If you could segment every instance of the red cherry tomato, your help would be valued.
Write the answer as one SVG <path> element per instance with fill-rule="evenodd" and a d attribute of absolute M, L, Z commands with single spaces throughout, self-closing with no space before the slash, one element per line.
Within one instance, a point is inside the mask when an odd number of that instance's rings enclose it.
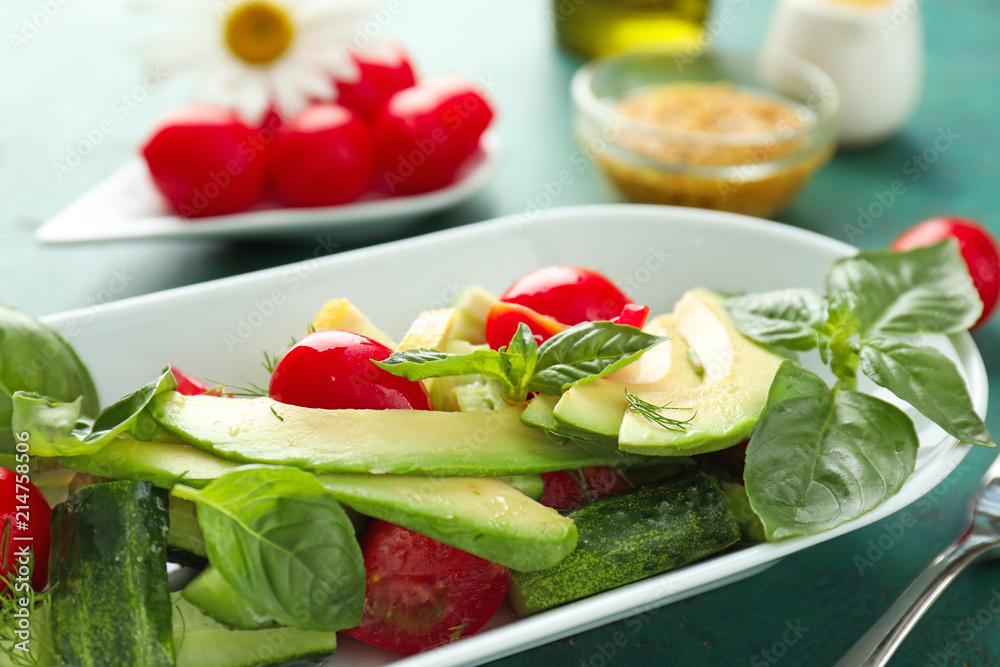
<path fill-rule="evenodd" d="M 553 508 L 561 512 L 568 512 L 583 506 L 602 496 L 613 495 L 633 489 L 635 486 L 624 472 L 608 467 L 599 466 L 585 468 L 571 473 L 566 471 L 543 473 L 544 490 L 539 502 L 543 505 Z M 579 484 L 581 474 L 584 487 Z"/>
<path fill-rule="evenodd" d="M 984 307 L 982 314 L 973 329 L 985 323 L 991 316 L 996 308 L 1000 294 L 1000 253 L 996 239 L 985 226 L 975 221 L 958 217 L 942 217 L 929 219 L 915 225 L 895 239 L 889 247 L 894 250 L 908 250 L 933 244 L 946 239 L 953 238 L 957 240 L 961 252 Z"/>
<path fill-rule="evenodd" d="M 452 182 L 460 166 L 478 147 L 480 137 L 493 119 L 493 110 L 470 82 L 453 76 L 427 80 L 395 93 L 381 111 L 375 123 L 375 132 L 379 147 L 381 178 L 390 193 L 405 194 L 424 192 L 440 188 Z"/>
<path fill-rule="evenodd" d="M 259 202 L 264 194 L 267 170 L 265 146 L 256 130 L 245 124 L 230 109 L 208 106 L 193 106 L 179 110 L 164 120 L 142 150 L 154 184 L 178 214 L 189 218 L 224 214 L 242 211 Z"/>
<path fill-rule="evenodd" d="M 286 123 L 277 134 L 272 150 L 271 169 L 271 182 L 274 194 L 283 203 L 293 206 L 329 206 L 353 201 L 366 191 L 372 182 L 375 171 L 375 148 L 371 130 L 354 112 L 336 104 L 317 104 L 307 108 Z"/>
<path fill-rule="evenodd" d="M 556 334 L 567 328 L 564 324 L 553 319 L 537 313 L 529 308 L 515 304 L 498 301 L 492 305 L 488 312 L 485 327 L 485 335 L 487 342 L 492 349 L 498 349 L 509 344 L 521 323 L 527 324 L 539 345 Z"/>
<path fill-rule="evenodd" d="M 286 352 L 276 366 L 270 379 L 269 396 L 279 402 L 311 408 L 338 409 L 432 409 L 428 395 L 422 384 L 389 373 L 372 364 L 371 360 L 385 360 L 392 352 L 389 348 L 365 336 L 337 330 L 322 330 L 307 335 Z"/>
<path fill-rule="evenodd" d="M 19 587 L 23 583 L 17 581 L 18 568 L 26 562 L 19 559 L 22 547 L 26 547 L 34 553 L 34 568 L 31 581 L 32 588 L 39 592 L 47 586 L 50 548 L 50 507 L 43 495 L 24 475 L 19 475 L 9 469 L 0 468 L 0 530 L 5 534 L 9 523 L 11 539 L 0 568 L 7 580 L 12 582 L 15 594 L 28 589 Z M 0 593 L 6 592 L 6 587 L 0 582 Z"/>
<path fill-rule="evenodd" d="M 415 85 L 416 81 L 411 63 L 404 49 L 399 44 L 393 44 L 393 49 L 397 58 L 395 63 L 373 58 L 364 52 L 353 52 L 351 57 L 357 65 L 360 73 L 360 78 L 355 81 L 336 81 L 338 92 L 337 103 L 353 110 L 368 121 L 374 121 L 377 115 L 394 93 Z"/>
<path fill-rule="evenodd" d="M 589 269 L 573 266 L 551 266 L 535 270 L 521 277 L 501 295 L 500 300 L 525 306 L 568 325 L 574 325 L 586 321 L 609 320 L 619 316 L 627 304 L 633 303 L 618 287 L 602 274 Z"/>
<path fill-rule="evenodd" d="M 383 521 L 372 520 L 360 542 L 367 572 L 364 617 L 361 626 L 343 631 L 356 639 L 388 649 L 410 653 L 425 650 L 477 632 L 493 615 L 504 597 L 509 581 L 509 569 L 404 528 Z"/>
<path fill-rule="evenodd" d="M 177 383 L 176 391 L 180 394 L 189 396 L 204 395 L 221 395 L 220 387 L 216 386 L 210 386 L 201 380 L 184 372 L 173 366 L 170 367 Z"/>

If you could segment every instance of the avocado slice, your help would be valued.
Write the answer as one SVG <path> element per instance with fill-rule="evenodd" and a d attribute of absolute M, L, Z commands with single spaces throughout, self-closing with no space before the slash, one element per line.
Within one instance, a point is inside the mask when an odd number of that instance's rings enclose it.
<path fill-rule="evenodd" d="M 527 571 L 548 567 L 558 562 L 575 548 L 577 534 L 572 522 L 499 480 L 486 477 L 423 477 L 398 475 L 322 474 L 316 477 L 340 502 L 363 514 L 403 526 L 491 561 Z M 64 464 L 75 469 L 118 479 L 150 481 L 155 485 L 168 489 L 179 483 L 199 487 L 240 465 L 188 446 L 165 443 L 148 443 L 119 437 L 94 455 L 63 458 Z"/>
<path fill-rule="evenodd" d="M 294 664 L 310 665 L 318 663 L 333 654 L 336 649 L 336 633 L 304 631 L 288 627 L 267 628 L 254 630 L 235 630 L 219 623 L 205 615 L 178 593 L 172 593 L 171 598 L 173 606 L 173 630 L 177 667 L 267 667 Z"/>
<path fill-rule="evenodd" d="M 520 424 L 521 409 L 513 406 L 489 412 L 445 412 L 414 410 L 322 410 L 282 404 L 267 398 L 241 400 L 212 396 L 183 396 L 172 391 L 157 395 L 149 405 L 150 412 L 162 426 L 188 444 L 233 461 L 295 466 L 316 473 L 357 473 L 446 476 L 499 476 L 553 471 L 599 465 L 622 465 L 631 459 L 614 449 L 553 442 L 542 433 Z"/>
<path fill-rule="evenodd" d="M 181 592 L 182 597 L 195 606 L 205 615 L 231 628 L 239 630 L 254 630 L 278 625 L 274 619 L 257 611 L 228 584 L 216 568 L 209 565 L 187 584 Z"/>
<path fill-rule="evenodd" d="M 644 330 L 659 335 L 668 335 L 672 338 L 649 350 L 635 362 L 606 378 L 572 387 L 563 394 L 553 410 L 553 418 L 563 425 L 608 438 L 608 442 L 617 443 L 623 418 L 628 404 L 625 393 L 626 389 L 636 394 L 661 391 L 677 386 L 697 386 L 701 381 L 687 358 L 688 346 L 674 327 L 671 314 L 664 314 L 651 321 Z"/>
<path fill-rule="evenodd" d="M 497 300 L 496 296 L 476 284 L 467 288 L 457 295 L 451 307 L 457 311 L 457 317 L 450 334 L 451 340 L 464 340 L 474 344 L 485 344 L 485 323 L 489 310 Z"/>
<path fill-rule="evenodd" d="M 783 358 L 742 336 L 730 319 L 724 307 L 724 295 L 705 289 L 697 289 L 687 292 L 678 302 L 673 313 L 674 327 L 700 360 L 704 370 L 699 383 L 695 385 L 679 384 L 654 391 L 636 392 L 639 398 L 653 404 L 689 408 L 697 412 L 683 430 L 668 430 L 633 412 L 625 412 L 619 436 L 619 446 L 622 451 L 663 456 L 688 455 L 718 450 L 739 443 L 749 437 L 765 403 L 770 385 Z"/>

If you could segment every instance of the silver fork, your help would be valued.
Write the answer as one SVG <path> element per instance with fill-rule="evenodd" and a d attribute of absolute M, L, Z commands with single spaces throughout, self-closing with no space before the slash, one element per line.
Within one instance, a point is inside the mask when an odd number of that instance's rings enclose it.
<path fill-rule="evenodd" d="M 879 667 L 885 665 L 908 634 L 950 583 L 970 564 L 1000 547 L 1000 457 L 997 457 L 985 473 L 980 491 L 974 502 L 971 525 L 967 532 L 933 561 L 923 573 L 919 575 L 875 624 L 833 667 Z"/>

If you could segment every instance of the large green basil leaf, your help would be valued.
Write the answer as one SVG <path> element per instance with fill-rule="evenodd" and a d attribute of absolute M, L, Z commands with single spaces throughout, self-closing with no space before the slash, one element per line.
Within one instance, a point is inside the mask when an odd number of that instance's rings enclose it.
<path fill-rule="evenodd" d="M 102 410 L 93 421 L 86 419 L 82 411 L 83 405 L 81 398 L 69 403 L 51 401 L 48 397 L 17 391 L 12 398 L 13 410 L 12 424 L 15 432 L 28 432 L 31 453 L 43 457 L 88 455 L 100 450 L 119 435 L 130 429 L 155 395 L 177 388 L 175 378 L 168 368 L 157 378 Z"/>
<path fill-rule="evenodd" d="M 209 561 L 236 592 L 256 609 L 280 622 L 303 630 L 332 631 L 354 627 L 360 624 L 363 616 L 366 577 L 362 554 L 349 519 L 337 501 L 312 475 L 294 468 L 258 468 L 228 472 L 200 490 L 180 485 L 173 488 L 174 495 L 197 503 L 198 520 L 205 537 Z"/>
<path fill-rule="evenodd" d="M 813 290 L 794 288 L 734 297 L 726 299 L 726 308 L 734 323 L 743 335 L 759 343 L 801 351 L 811 350 L 818 346 L 821 330 L 827 319 L 827 302 L 824 296 Z"/>
<path fill-rule="evenodd" d="M 524 361 L 515 355 L 496 350 L 478 350 L 465 354 L 456 354 L 423 349 L 396 351 L 384 361 L 371 360 L 374 364 L 390 373 L 412 380 L 421 380 L 433 378 L 480 374 L 497 379 L 503 385 L 504 391 L 508 396 L 517 393 L 517 384 L 523 379 Z M 519 369 L 521 377 L 517 377 Z"/>
<path fill-rule="evenodd" d="M 935 348 L 913 345 L 906 342 L 876 338 L 865 340 L 859 354 L 861 370 L 872 380 L 912 405 L 929 419 L 960 441 L 994 448 L 995 443 L 981 418 L 975 411 L 965 382 L 953 362 Z"/>
<path fill-rule="evenodd" d="M 636 360 L 647 350 L 662 342 L 669 340 L 671 336 L 656 336 L 631 326 L 617 324 L 607 321 L 581 323 L 563 331 L 544 342 L 539 349 L 536 370 L 528 382 L 528 390 L 556 396 L 571 386 L 587 382 L 611 374 Z"/>
<path fill-rule="evenodd" d="M 952 239 L 934 245 L 905 252 L 874 250 L 863 251 L 854 257 L 839 260 L 832 265 L 827 275 L 827 289 L 832 301 L 844 298 L 857 319 L 862 339 L 882 335 L 907 335 L 923 333 L 952 333 L 966 330 L 975 323 L 982 311 L 982 304 L 957 245 Z"/>
<path fill-rule="evenodd" d="M 914 469 L 918 440 L 912 421 L 895 406 L 870 396 L 846 389 L 831 390 L 819 377 L 792 361 L 784 361 L 778 370 L 761 417 L 748 444 L 744 479 L 751 506 L 762 522 L 769 540 L 819 533 L 861 516 L 897 492 Z"/>
<path fill-rule="evenodd" d="M 46 396 L 51 400 L 72 405 L 80 397 L 78 415 L 84 419 L 93 419 L 100 409 L 96 389 L 88 371 L 71 346 L 59 334 L 30 315 L 13 307 L 0 305 L 0 452 L 13 452 L 14 442 L 12 427 L 13 410 L 12 395 L 18 391 Z"/>

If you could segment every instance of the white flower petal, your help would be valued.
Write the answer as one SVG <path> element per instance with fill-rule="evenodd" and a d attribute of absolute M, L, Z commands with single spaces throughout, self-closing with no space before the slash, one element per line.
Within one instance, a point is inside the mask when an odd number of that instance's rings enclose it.
<path fill-rule="evenodd" d="M 148 59 L 176 73 L 187 71 L 199 73 L 196 98 L 232 107 L 252 122 L 258 121 L 272 103 L 287 113 L 295 113 L 311 100 L 335 98 L 334 80 L 357 81 L 361 73 L 350 54 L 359 48 L 355 41 L 364 42 L 366 55 L 392 63 L 398 62 L 398 56 L 392 48 L 383 46 L 381 38 L 369 45 L 370 38 L 363 31 L 363 26 L 374 19 L 374 10 L 380 3 L 370 0 L 269 0 L 285 10 L 293 25 L 294 39 L 290 49 L 271 65 L 263 67 L 247 64 L 230 53 L 225 42 L 225 20 L 232 10 L 250 0 L 132 0 L 131 9 L 150 25 L 148 31 L 137 30 L 137 36 Z"/>

